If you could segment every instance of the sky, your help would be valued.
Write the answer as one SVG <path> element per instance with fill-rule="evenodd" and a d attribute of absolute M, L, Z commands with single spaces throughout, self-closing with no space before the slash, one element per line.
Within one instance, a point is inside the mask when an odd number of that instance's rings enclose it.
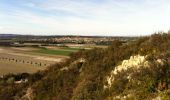
<path fill-rule="evenodd" d="M 170 0 L 0 0 L 0 34 L 4 33 L 11 34 L 21 34 L 44 35 L 93 35 L 114 36 L 137 36 L 148 35 L 160 31 L 166 31 L 170 30 Z"/>

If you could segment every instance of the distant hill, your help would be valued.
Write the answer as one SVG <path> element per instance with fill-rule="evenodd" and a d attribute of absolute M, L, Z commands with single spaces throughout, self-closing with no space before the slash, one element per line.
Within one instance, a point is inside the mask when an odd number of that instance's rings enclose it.
<path fill-rule="evenodd" d="M 27 99 L 34 100 L 155 100 L 170 100 L 170 33 L 160 33 L 146 37 L 142 37 L 137 40 L 129 42 L 125 44 L 118 40 L 115 40 L 110 47 L 106 49 L 96 48 L 89 50 L 83 50 L 73 54 L 69 56 L 71 57 L 67 61 L 51 66 L 46 70 L 32 74 L 7 75 L 0 78 L 0 98 L 3 100 L 19 99 L 23 100 Z M 29 82 L 21 82 L 18 84 L 14 83 L 19 80 L 25 80 L 26 78 Z"/>
<path fill-rule="evenodd" d="M 14 34 L 0 34 L 0 37 L 11 37 L 18 36 L 20 35 Z"/>

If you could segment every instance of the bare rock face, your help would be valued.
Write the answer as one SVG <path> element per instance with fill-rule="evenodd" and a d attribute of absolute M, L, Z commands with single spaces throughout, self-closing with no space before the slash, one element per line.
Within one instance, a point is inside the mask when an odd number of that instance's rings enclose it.
<path fill-rule="evenodd" d="M 115 74 L 118 74 L 116 73 L 123 71 L 121 70 L 126 70 L 130 68 L 138 68 L 143 65 L 145 65 L 143 64 L 147 65 L 147 61 L 144 59 L 147 57 L 138 55 L 136 56 L 131 56 L 129 60 L 123 60 L 121 65 L 120 65 L 114 68 L 116 69 L 112 72 Z"/>
<path fill-rule="evenodd" d="M 105 90 L 106 88 L 110 88 L 114 80 L 114 75 L 115 75 L 122 71 L 126 71 L 131 68 L 136 69 L 136 70 L 140 68 L 141 67 L 150 67 L 150 62 L 146 60 L 147 56 L 148 55 L 144 56 L 137 55 L 135 56 L 131 56 L 130 59 L 124 60 L 123 60 L 121 64 L 115 67 L 115 69 L 111 71 L 110 75 L 106 77 L 106 81 L 107 85 L 104 86 Z M 154 61 L 156 62 L 156 63 L 162 66 L 163 66 L 165 61 L 162 59 L 158 59 Z M 127 78 L 128 79 L 130 80 L 130 75 L 128 75 Z"/>
<path fill-rule="evenodd" d="M 131 56 L 130 59 L 126 60 L 123 60 L 121 64 L 115 67 L 115 69 L 111 71 L 110 76 L 107 77 L 107 84 L 109 85 L 105 86 L 104 87 L 104 88 L 108 88 L 111 87 L 112 84 L 114 80 L 114 75 L 118 74 L 118 72 L 125 71 L 131 68 L 133 68 L 137 69 L 141 67 L 142 66 L 149 67 L 149 63 L 150 62 L 146 61 L 146 56 L 143 56 L 137 55 L 135 56 Z M 127 78 L 130 78 L 128 75 Z"/>

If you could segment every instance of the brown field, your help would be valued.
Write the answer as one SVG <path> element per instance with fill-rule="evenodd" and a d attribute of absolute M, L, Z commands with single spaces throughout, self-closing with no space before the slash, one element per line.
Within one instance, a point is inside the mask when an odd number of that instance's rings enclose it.
<path fill-rule="evenodd" d="M 2 61 L 0 59 L 0 75 L 3 75 L 11 73 L 15 74 L 20 73 L 33 73 L 39 70 L 41 70 L 45 69 L 45 67 L 33 66 L 28 64 L 24 64 L 12 62 Z"/>
<path fill-rule="evenodd" d="M 38 48 L 24 47 L 18 48 L 20 47 L 0 47 L 0 75 L 2 75 L 10 73 L 22 73 L 26 72 L 29 73 L 33 73 L 39 70 L 43 70 L 47 68 L 49 66 L 54 64 L 58 62 L 60 62 L 69 57 L 63 56 L 53 55 L 43 54 L 37 53 L 32 51 L 39 49 Z"/>

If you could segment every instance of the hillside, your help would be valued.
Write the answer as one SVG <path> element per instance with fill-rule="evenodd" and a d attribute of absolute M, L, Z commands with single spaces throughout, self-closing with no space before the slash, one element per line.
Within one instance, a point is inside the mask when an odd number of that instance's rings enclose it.
<path fill-rule="evenodd" d="M 35 73 L 36 74 L 28 74 L 26 73 L 15 75 L 10 74 L 0 78 L 0 96 L 1 100 L 12 100 L 10 99 L 19 100 L 58 100 L 153 100 L 166 100 L 170 99 L 170 33 L 159 33 L 146 37 L 142 37 L 132 42 L 124 43 L 118 40 L 114 41 L 111 46 L 106 49 L 97 48 L 90 50 L 82 50 L 76 53 L 72 54 L 68 60 L 64 62 L 51 66 L 47 70 Z"/>

